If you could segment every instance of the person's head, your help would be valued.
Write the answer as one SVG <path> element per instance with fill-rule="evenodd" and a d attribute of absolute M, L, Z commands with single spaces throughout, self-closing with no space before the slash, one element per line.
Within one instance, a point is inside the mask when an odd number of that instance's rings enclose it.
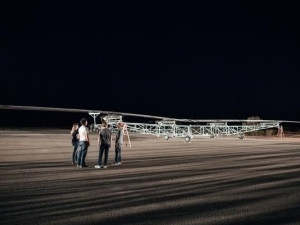
<path fill-rule="evenodd" d="M 107 127 L 108 123 L 107 125 L 107 121 L 103 120 L 102 122 L 102 126 L 105 127 Z"/>
<path fill-rule="evenodd" d="M 78 129 L 78 123 L 73 123 L 72 129 L 74 129 L 72 130 Z"/>
<path fill-rule="evenodd" d="M 86 118 L 82 118 L 80 121 L 80 124 L 84 126 L 85 126 L 89 123 L 88 122 Z"/>
<path fill-rule="evenodd" d="M 122 128 L 123 125 L 122 122 L 118 122 L 117 125 L 118 128 Z"/>

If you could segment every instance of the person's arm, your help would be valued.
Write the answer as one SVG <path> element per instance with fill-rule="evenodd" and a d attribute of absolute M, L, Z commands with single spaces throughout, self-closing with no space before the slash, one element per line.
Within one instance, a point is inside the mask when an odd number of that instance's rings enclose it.
<path fill-rule="evenodd" d="M 88 129 L 86 127 L 86 138 L 87 142 L 89 142 L 89 138 Z"/>
<path fill-rule="evenodd" d="M 99 131 L 98 138 L 98 144 L 100 147 L 101 141 L 101 131 Z"/>
<path fill-rule="evenodd" d="M 120 132 L 119 134 L 120 130 L 118 130 L 116 136 L 115 144 L 116 143 L 117 144 L 119 140 L 120 136 Z"/>
<path fill-rule="evenodd" d="M 86 137 L 87 141 L 90 142 L 89 138 L 89 134 L 87 132 Z"/>

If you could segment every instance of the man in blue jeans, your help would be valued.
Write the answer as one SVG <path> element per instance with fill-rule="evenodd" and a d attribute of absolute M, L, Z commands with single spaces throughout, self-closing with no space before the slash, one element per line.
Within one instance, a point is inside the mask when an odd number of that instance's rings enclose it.
<path fill-rule="evenodd" d="M 101 168 L 107 168 L 108 155 L 110 146 L 111 146 L 112 140 L 112 133 L 110 129 L 109 130 L 108 125 L 106 121 L 103 121 L 102 124 L 103 128 L 100 130 L 98 138 L 98 145 L 100 146 L 99 151 L 98 164 L 94 167 L 98 169 Z M 102 161 L 103 154 L 104 152 L 104 161 Z"/>
<path fill-rule="evenodd" d="M 80 121 L 81 126 L 78 130 L 79 136 L 79 147 L 78 156 L 77 167 L 83 168 L 88 166 L 85 164 L 85 159 L 86 157 L 89 144 L 89 138 L 87 125 L 88 123 L 87 119 L 83 118 Z"/>

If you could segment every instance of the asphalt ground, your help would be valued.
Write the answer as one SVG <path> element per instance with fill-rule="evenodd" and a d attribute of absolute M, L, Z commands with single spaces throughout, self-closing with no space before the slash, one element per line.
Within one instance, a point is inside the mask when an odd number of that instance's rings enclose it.
<path fill-rule="evenodd" d="M 164 139 L 151 136 L 131 135 L 132 148 L 123 146 L 122 157 L 122 165 L 117 166 L 109 165 L 107 169 L 94 169 L 98 157 L 97 134 L 91 134 L 91 145 L 88 151 L 86 162 L 89 167 L 81 169 L 71 165 L 72 146 L 68 130 L 1 130 L 0 135 L 0 162 L 1 224 L 122 224 L 162 224 L 166 225 L 199 224 L 233 224 L 240 225 L 249 224 L 253 225 L 266 224 L 300 224 L 300 138 L 246 138 L 242 140 L 235 138 L 194 138 L 191 143 L 185 143 L 183 139 Z M 112 147 L 109 157 L 109 163 L 113 163 L 114 151 Z"/>

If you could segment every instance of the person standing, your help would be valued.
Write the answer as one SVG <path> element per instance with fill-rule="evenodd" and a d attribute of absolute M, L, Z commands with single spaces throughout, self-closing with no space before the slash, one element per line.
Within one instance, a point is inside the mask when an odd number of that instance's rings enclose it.
<path fill-rule="evenodd" d="M 123 130 L 122 126 L 123 127 L 121 122 L 118 122 L 117 126 L 118 128 L 117 135 L 116 133 L 115 148 L 115 160 L 113 164 L 114 165 L 120 165 L 121 163 L 121 150 L 123 142 Z"/>
<path fill-rule="evenodd" d="M 85 165 L 85 160 L 87 153 L 88 148 L 90 144 L 89 143 L 89 137 L 88 132 L 89 134 L 88 127 L 87 129 L 88 122 L 86 118 L 82 118 L 80 121 L 81 126 L 78 131 L 79 133 L 79 145 L 78 158 L 77 167 L 83 168 L 81 167 L 87 167 L 86 163 Z"/>
<path fill-rule="evenodd" d="M 283 138 L 284 136 L 283 126 L 281 124 L 278 128 L 278 131 L 277 135 L 279 138 Z"/>
<path fill-rule="evenodd" d="M 103 121 L 102 123 L 103 129 L 101 129 L 99 133 L 98 140 L 99 151 L 98 164 L 94 167 L 98 169 L 101 168 L 107 168 L 108 155 L 110 146 L 111 146 L 112 140 L 112 133 L 110 129 L 109 130 L 108 125 L 106 121 Z M 102 161 L 103 155 L 104 152 L 104 161 Z"/>
<path fill-rule="evenodd" d="M 72 156 L 72 165 L 78 164 L 77 163 L 77 150 L 79 143 L 79 138 L 78 140 L 79 136 L 78 129 L 79 128 L 78 123 L 74 123 L 73 125 L 70 133 L 72 138 L 73 153 Z"/>

